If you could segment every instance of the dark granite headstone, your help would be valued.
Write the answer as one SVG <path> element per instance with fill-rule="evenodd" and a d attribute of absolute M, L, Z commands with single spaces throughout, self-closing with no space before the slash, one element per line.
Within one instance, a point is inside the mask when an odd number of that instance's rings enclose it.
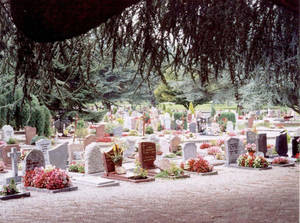
<path fill-rule="evenodd" d="M 288 156 L 287 154 L 288 150 L 287 135 L 288 134 L 284 133 L 276 137 L 276 152 L 277 152 L 279 156 Z"/>
<path fill-rule="evenodd" d="M 264 156 L 266 156 L 267 150 L 267 138 L 266 134 L 258 134 L 257 137 L 257 151 L 259 152 L 263 152 L 264 154 Z"/>
<path fill-rule="evenodd" d="M 300 136 L 295 136 L 294 138 L 293 136 L 292 143 L 292 154 L 293 158 L 298 152 L 299 154 L 299 152 L 298 148 L 299 144 L 297 141 L 298 138 L 299 140 Z"/>
<path fill-rule="evenodd" d="M 151 169 L 155 168 L 154 162 L 156 159 L 156 147 L 155 143 L 149 142 L 141 142 L 139 145 L 139 150 L 138 148 L 139 156 L 139 161 L 141 164 L 142 168 L 147 169 Z"/>

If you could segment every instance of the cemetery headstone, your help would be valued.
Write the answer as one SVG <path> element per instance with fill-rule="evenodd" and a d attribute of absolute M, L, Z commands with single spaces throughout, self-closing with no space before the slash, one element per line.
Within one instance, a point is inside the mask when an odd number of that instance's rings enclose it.
<path fill-rule="evenodd" d="M 123 136 L 122 135 L 123 127 L 121 126 L 119 126 L 115 128 L 114 127 L 113 132 L 114 136 L 119 137 Z"/>
<path fill-rule="evenodd" d="M 25 126 L 25 130 L 26 144 L 29 145 L 31 144 L 31 141 L 34 136 L 36 136 L 36 129 L 35 127 Z"/>
<path fill-rule="evenodd" d="M 84 149 L 83 144 L 77 144 L 73 143 L 68 145 L 69 160 L 69 164 L 70 164 L 75 160 L 82 160 L 82 154 L 84 153 Z"/>
<path fill-rule="evenodd" d="M 166 130 L 170 130 L 171 128 L 171 119 L 169 113 L 166 113 L 164 117 L 164 125 Z"/>
<path fill-rule="evenodd" d="M 229 138 L 229 139 L 225 141 L 226 159 L 226 165 L 234 164 L 236 163 L 239 156 L 240 155 L 242 154 L 242 148 L 240 146 L 240 140 L 237 138 Z"/>
<path fill-rule="evenodd" d="M 19 152 L 20 150 L 20 146 L 17 144 L 9 144 L 5 145 L 2 145 L 0 148 L 0 158 L 1 156 L 4 163 L 7 168 L 11 168 L 12 163 L 11 162 L 11 158 L 9 157 L 9 153 L 10 153 L 12 148 L 16 148 Z"/>
<path fill-rule="evenodd" d="M 189 124 L 189 131 L 193 133 L 196 133 L 197 124 L 194 122 L 193 122 Z"/>
<path fill-rule="evenodd" d="M 139 161 L 141 164 L 142 168 L 147 169 L 151 169 L 155 168 L 154 162 L 156 159 L 156 147 L 155 143 L 151 142 L 140 142 L 138 152 L 139 150 Z"/>
<path fill-rule="evenodd" d="M 253 144 L 252 143 L 256 144 L 257 142 L 257 134 L 256 133 L 251 131 L 247 131 L 246 134 L 247 139 L 247 143 Z"/>
<path fill-rule="evenodd" d="M 115 171 L 115 165 L 113 161 L 112 160 L 111 156 L 114 154 L 113 149 L 109 150 L 111 151 L 105 152 L 102 154 L 102 158 L 105 174 L 106 176 L 110 175 L 108 174 Z"/>
<path fill-rule="evenodd" d="M 281 133 L 280 135 L 276 137 L 276 144 L 275 148 L 277 153 L 278 153 L 279 156 L 287 156 L 288 148 L 287 138 L 287 134 L 285 133 Z"/>
<path fill-rule="evenodd" d="M 105 134 L 105 125 L 103 124 L 101 124 L 97 126 L 96 129 L 96 136 L 99 138 L 103 138 Z"/>
<path fill-rule="evenodd" d="M 11 138 L 15 137 L 14 136 L 14 131 L 12 126 L 8 125 L 4 125 L 2 128 L 2 140 L 6 142 Z"/>
<path fill-rule="evenodd" d="M 197 148 L 195 143 L 188 143 L 184 145 L 182 153 L 183 159 L 184 162 L 189 159 L 194 158 L 198 157 L 197 156 Z"/>
<path fill-rule="evenodd" d="M 126 140 L 127 148 L 124 152 L 124 157 L 126 157 L 133 156 L 131 155 L 135 152 L 136 146 L 135 148 L 136 142 L 136 140 L 135 139 L 127 138 Z"/>
<path fill-rule="evenodd" d="M 162 138 L 161 140 L 160 138 L 160 147 L 161 153 L 162 151 L 165 155 L 166 154 L 170 152 L 170 144 L 167 139 Z"/>
<path fill-rule="evenodd" d="M 84 138 L 84 142 L 83 143 L 85 149 L 89 144 L 91 144 L 92 142 L 96 142 L 97 138 L 97 136 L 93 135 L 89 135 Z"/>
<path fill-rule="evenodd" d="M 171 139 L 170 144 L 170 152 L 175 152 L 177 151 L 179 146 L 181 142 L 181 140 L 179 136 L 175 136 Z"/>
<path fill-rule="evenodd" d="M 102 157 L 99 145 L 96 144 L 98 143 L 92 143 L 86 147 L 85 154 L 85 173 L 88 174 L 96 173 L 101 172 L 104 170 L 103 166 Z"/>
<path fill-rule="evenodd" d="M 25 172 L 29 170 L 33 170 L 37 167 L 45 167 L 45 161 L 43 153 L 40 150 L 34 149 L 27 154 L 23 162 L 23 174 L 25 174 Z"/>
<path fill-rule="evenodd" d="M 266 156 L 267 150 L 267 135 L 265 134 L 258 134 L 257 137 L 257 150 L 258 152 L 262 152 L 264 155 L 265 156 Z"/>
<path fill-rule="evenodd" d="M 55 168 L 65 169 L 67 168 L 68 156 L 68 142 L 66 142 L 64 143 L 59 145 L 52 149 L 51 149 L 48 151 L 49 159 L 51 165 L 57 167 Z"/>
<path fill-rule="evenodd" d="M 299 142 L 297 141 L 300 137 L 300 136 L 295 136 L 294 138 L 293 136 L 292 143 L 292 157 L 295 157 L 297 153 L 299 153 L 298 147 L 299 149 L 298 145 L 299 147 Z"/>
<path fill-rule="evenodd" d="M 21 176 L 18 176 L 18 161 L 21 154 L 21 153 L 17 151 L 17 148 L 11 148 L 11 152 L 8 154 L 11 159 L 12 167 L 13 176 L 8 178 L 6 178 L 6 182 L 7 184 L 13 179 L 17 184 L 17 182 L 21 182 Z"/>
<path fill-rule="evenodd" d="M 48 139 L 41 139 L 37 141 L 36 144 L 37 149 L 43 152 L 45 160 L 46 165 L 50 164 L 49 160 L 49 156 L 48 151 L 51 147 L 51 141 Z"/>
<path fill-rule="evenodd" d="M 226 127 L 226 131 L 229 132 L 233 132 L 234 128 L 233 130 L 233 122 L 232 121 L 228 121 Z"/>

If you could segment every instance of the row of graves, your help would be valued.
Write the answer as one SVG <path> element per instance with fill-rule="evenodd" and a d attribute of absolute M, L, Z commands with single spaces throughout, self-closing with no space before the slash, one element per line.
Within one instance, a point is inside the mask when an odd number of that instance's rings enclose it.
<path fill-rule="evenodd" d="M 105 141 L 105 123 L 95 126 L 96 131 L 95 135 L 90 135 L 86 137 L 83 144 L 65 142 L 55 146 L 51 146 L 51 141 L 47 139 L 38 140 L 33 148 L 21 151 L 20 147 L 16 143 L 7 149 L 8 141 L 13 135 L 13 131 L 5 125 L 2 130 L 2 139 L 6 142 L 0 146 L 2 163 L 5 163 L 0 168 L 0 177 L 3 173 L 0 199 L 7 199 L 31 195 L 28 191 L 49 192 L 54 193 L 77 190 L 78 186 L 73 185 L 85 184 L 100 187 L 119 186 L 121 181 L 136 183 L 151 182 L 158 178 L 176 179 L 189 177 L 195 173 L 199 175 L 218 175 L 215 166 L 222 165 L 226 168 L 230 167 L 246 169 L 267 170 L 273 168 L 270 166 L 293 166 L 295 159 L 288 158 L 288 150 L 287 135 L 284 131 L 277 136 L 275 148 L 277 155 L 275 156 L 269 153 L 266 134 L 257 134 L 251 131 L 246 132 L 246 143 L 241 136 L 226 135 L 222 137 L 218 136 L 211 140 L 207 138 L 199 141 L 185 137 L 193 132 L 177 131 L 167 135 L 153 134 L 146 136 L 124 136 L 122 129 L 118 129 L 114 138 L 110 142 Z M 297 156 L 300 137 L 299 128 L 292 140 L 292 156 Z"/>

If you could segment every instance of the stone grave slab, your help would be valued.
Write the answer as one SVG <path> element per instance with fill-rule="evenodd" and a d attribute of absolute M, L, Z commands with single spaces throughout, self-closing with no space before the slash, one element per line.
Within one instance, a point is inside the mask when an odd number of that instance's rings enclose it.
<path fill-rule="evenodd" d="M 229 138 L 229 139 L 225 141 L 226 160 L 226 165 L 229 166 L 231 164 L 235 164 L 237 161 L 238 157 L 242 154 L 242 150 L 243 150 L 240 145 L 240 139 L 236 138 Z"/>
<path fill-rule="evenodd" d="M 41 139 L 36 142 L 36 148 L 41 151 L 42 151 L 43 154 L 45 159 L 45 164 L 48 165 L 50 164 L 48 151 L 51 147 L 51 140 L 47 139 Z"/>
<path fill-rule="evenodd" d="M 22 198 L 26 197 L 30 197 L 30 192 L 22 192 L 18 193 L 10 195 L 2 196 L 1 194 L 0 199 L 1 200 L 8 200 Z"/>
<path fill-rule="evenodd" d="M 102 159 L 101 150 L 99 149 L 101 149 L 97 143 L 92 143 L 86 147 L 85 154 L 85 172 L 86 174 L 90 174 L 94 173 L 103 172 L 104 170 Z"/>
<path fill-rule="evenodd" d="M 51 165 L 56 167 L 57 168 L 63 169 L 67 169 L 68 155 L 68 142 L 66 142 L 64 143 L 59 145 L 52 149 L 48 150 L 49 160 Z"/>
<path fill-rule="evenodd" d="M 197 156 L 197 147 L 195 143 L 186 143 L 183 148 L 182 153 L 183 151 L 183 162 L 184 162 L 189 159 L 194 158 L 198 157 Z"/>
<path fill-rule="evenodd" d="M 14 131 L 12 126 L 8 125 L 4 125 L 2 128 L 2 140 L 6 142 L 11 138 L 14 138 Z"/>
<path fill-rule="evenodd" d="M 36 136 L 36 129 L 35 127 L 25 126 L 25 132 L 26 144 L 28 145 L 32 144 L 31 143 L 32 138 Z"/>

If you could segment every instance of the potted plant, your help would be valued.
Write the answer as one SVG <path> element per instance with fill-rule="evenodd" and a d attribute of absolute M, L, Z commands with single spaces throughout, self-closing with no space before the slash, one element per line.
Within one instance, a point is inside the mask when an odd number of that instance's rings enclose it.
<path fill-rule="evenodd" d="M 245 148 L 245 149 L 248 153 L 250 156 L 254 156 L 254 154 L 256 151 L 256 144 L 252 143 L 253 144 L 248 143 Z"/>
<path fill-rule="evenodd" d="M 122 167 L 123 155 L 123 149 L 117 144 L 116 143 L 113 147 L 113 155 L 110 156 L 112 160 L 115 165 L 115 170 L 117 174 L 124 174 L 126 172 L 124 168 Z"/>
<path fill-rule="evenodd" d="M 10 185 L 4 185 L 1 191 L 0 190 L 0 195 L 4 196 L 11 195 L 19 193 L 19 190 L 17 189 L 15 181 L 12 179 L 9 184 Z"/>
<path fill-rule="evenodd" d="M 143 169 L 141 166 L 140 162 L 136 161 L 135 163 L 136 167 L 134 170 L 134 176 L 130 177 L 133 179 L 146 179 L 148 177 L 148 173 L 147 170 Z"/>

